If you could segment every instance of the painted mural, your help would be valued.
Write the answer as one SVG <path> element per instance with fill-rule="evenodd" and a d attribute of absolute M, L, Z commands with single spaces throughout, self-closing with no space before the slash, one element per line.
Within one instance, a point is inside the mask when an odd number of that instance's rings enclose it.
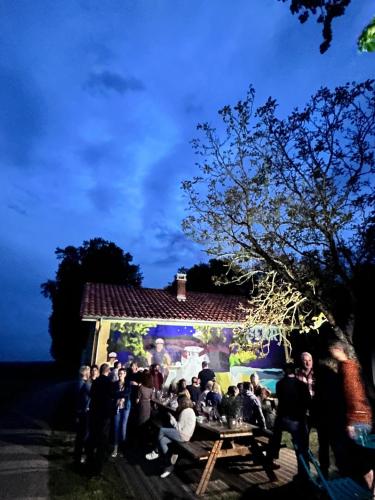
<path fill-rule="evenodd" d="M 167 385 L 176 380 L 184 378 L 188 381 L 201 370 L 202 361 L 208 361 L 210 366 L 215 372 L 220 383 L 225 387 L 248 378 L 250 371 L 258 371 L 263 384 L 273 390 L 275 382 L 281 375 L 281 367 L 284 361 L 284 348 L 273 341 L 268 356 L 264 357 L 254 349 L 247 351 L 240 349 L 233 341 L 233 329 L 204 325 L 188 325 L 184 326 L 152 324 L 148 323 L 112 322 L 110 326 L 110 334 L 107 348 L 107 352 L 116 352 L 119 360 L 125 363 L 135 360 L 141 366 L 147 367 L 154 363 L 160 364 Z"/>

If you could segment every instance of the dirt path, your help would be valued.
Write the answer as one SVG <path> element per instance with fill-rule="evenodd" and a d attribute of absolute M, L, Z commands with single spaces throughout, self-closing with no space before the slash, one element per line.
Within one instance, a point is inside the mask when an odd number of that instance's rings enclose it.
<path fill-rule="evenodd" d="M 58 409 L 59 401 L 68 393 L 69 383 L 37 382 L 33 384 L 24 383 L 25 391 L 21 388 L 18 380 L 12 385 L 12 380 L 5 385 L 3 381 L 2 393 L 6 395 L 7 399 L 3 398 L 0 415 L 0 496 L 1 500 L 20 499 L 44 499 L 51 498 L 50 489 L 50 475 L 55 466 L 51 461 L 59 431 L 52 430 L 51 423 L 56 420 L 56 409 Z M 62 433 L 66 439 L 67 433 Z"/>

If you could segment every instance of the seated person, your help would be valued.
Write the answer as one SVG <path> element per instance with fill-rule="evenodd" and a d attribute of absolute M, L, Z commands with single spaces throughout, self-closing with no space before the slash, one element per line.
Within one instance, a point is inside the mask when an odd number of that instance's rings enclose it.
<path fill-rule="evenodd" d="M 258 426 L 264 429 L 266 428 L 266 424 L 259 399 L 254 395 L 252 386 L 250 382 L 244 382 L 244 391 L 242 400 L 243 402 L 243 415 L 244 421 Z"/>
<path fill-rule="evenodd" d="M 275 422 L 276 416 L 276 405 L 274 400 L 270 399 L 271 393 L 266 387 L 262 387 L 261 392 L 259 399 L 261 404 L 262 411 L 265 419 L 266 425 L 266 429 L 273 430 Z"/>
<path fill-rule="evenodd" d="M 227 394 L 222 397 L 219 407 L 220 414 L 224 415 L 230 418 L 237 418 L 242 415 L 242 400 L 240 396 L 238 387 L 234 386 L 228 386 Z"/>
<path fill-rule="evenodd" d="M 199 380 L 197 377 L 192 377 L 192 381 L 191 385 L 188 385 L 187 388 L 189 392 L 192 401 L 197 407 L 198 405 L 201 394 L 201 392 Z"/>
<path fill-rule="evenodd" d="M 187 384 L 185 379 L 180 379 L 177 384 L 177 396 L 185 396 L 191 399 L 190 393 L 187 388 Z"/>
<path fill-rule="evenodd" d="M 239 394 L 241 395 L 243 391 L 243 382 L 239 382 L 237 385 L 238 391 L 239 389 Z"/>
<path fill-rule="evenodd" d="M 222 398 L 221 393 L 221 389 L 218 383 L 214 381 L 211 391 L 208 392 L 206 398 L 206 405 L 210 405 L 216 407 L 220 404 Z"/>
<path fill-rule="evenodd" d="M 191 400 L 185 396 L 181 396 L 178 398 L 177 419 L 171 414 L 169 414 L 172 427 L 162 427 L 159 432 L 158 441 L 159 449 L 161 451 L 166 467 L 160 477 L 164 478 L 168 477 L 172 472 L 175 464 L 178 458 L 178 454 L 172 454 L 169 458 L 169 450 L 168 446 L 172 441 L 183 442 L 189 442 L 195 430 L 196 418 Z M 146 460 L 153 460 L 159 457 L 159 452 L 158 450 L 154 450 L 146 455 Z"/>
<path fill-rule="evenodd" d="M 214 382 L 212 381 L 208 381 L 205 389 L 201 394 L 199 399 L 199 403 L 203 403 L 206 404 L 206 402 L 207 394 L 212 390 Z"/>

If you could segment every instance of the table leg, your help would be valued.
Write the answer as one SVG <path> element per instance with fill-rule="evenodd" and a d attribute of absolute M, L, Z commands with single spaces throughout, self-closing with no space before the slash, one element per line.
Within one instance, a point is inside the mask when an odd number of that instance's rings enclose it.
<path fill-rule="evenodd" d="M 216 461 L 223 443 L 223 439 L 215 441 L 209 456 L 196 491 L 196 495 L 199 496 L 203 495 L 205 492 L 214 468 Z"/>
<path fill-rule="evenodd" d="M 275 473 L 272 468 L 267 456 L 264 456 L 262 448 L 258 442 L 257 442 L 255 437 L 253 436 L 250 441 L 250 448 L 252 453 L 254 457 L 263 467 L 268 477 L 271 482 L 277 481 L 277 477 Z"/>

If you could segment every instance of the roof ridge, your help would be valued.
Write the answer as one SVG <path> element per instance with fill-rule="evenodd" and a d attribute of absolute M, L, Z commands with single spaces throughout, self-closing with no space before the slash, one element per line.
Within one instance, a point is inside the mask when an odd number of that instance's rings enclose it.
<path fill-rule="evenodd" d="M 155 318 L 170 320 L 183 320 L 188 322 L 197 321 L 238 323 L 244 320 L 245 312 L 239 307 L 247 300 L 244 296 L 204 292 L 188 292 L 186 301 L 179 301 L 175 293 L 165 289 L 136 287 L 135 286 L 104 283 L 93 283 L 87 282 L 84 288 L 81 313 L 84 318 L 101 317 L 131 319 L 136 317 L 137 320 Z"/>

